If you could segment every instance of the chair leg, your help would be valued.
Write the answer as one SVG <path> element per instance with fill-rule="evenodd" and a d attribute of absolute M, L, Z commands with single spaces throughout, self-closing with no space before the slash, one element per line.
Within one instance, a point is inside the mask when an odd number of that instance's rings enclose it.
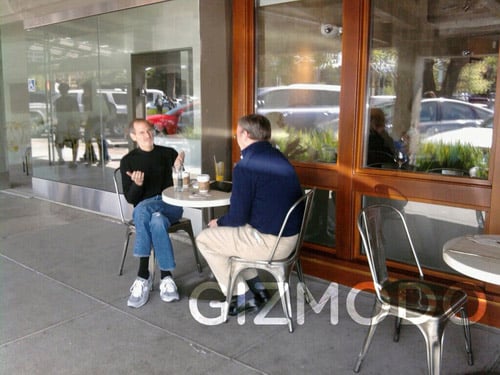
<path fill-rule="evenodd" d="M 461 315 L 464 332 L 465 340 L 465 347 L 467 355 L 467 361 L 469 366 L 472 366 L 474 362 L 473 358 L 473 354 L 471 341 L 471 337 L 470 326 L 467 312 L 466 311 L 463 307 L 460 311 Z"/>
<path fill-rule="evenodd" d="M 370 325 L 361 350 L 359 354 L 355 365 L 353 369 L 354 372 L 357 373 L 359 372 L 363 360 L 369 348 L 378 324 L 387 314 L 383 310 L 377 311 L 380 305 L 376 302 L 373 307 L 372 313 L 372 317 L 370 323 Z"/>
<path fill-rule="evenodd" d="M 395 325 L 393 339 L 394 342 L 398 342 L 399 340 L 401 327 L 401 323 L 402 319 L 400 317 L 396 317 L 395 320 Z"/>
<path fill-rule="evenodd" d="M 420 329 L 424 336 L 426 344 L 427 355 L 428 375 L 440 375 L 441 366 L 442 348 L 443 334 L 446 322 L 440 322 L 432 319 L 428 319 L 427 321 L 418 325 L 419 330 Z"/>
<path fill-rule="evenodd" d="M 199 273 L 202 273 L 202 266 L 199 258 L 199 254 L 194 236 L 194 234 L 191 227 L 190 227 L 186 229 L 186 231 L 190 238 L 192 244 L 194 255 L 196 261 L 197 267 Z"/>
<path fill-rule="evenodd" d="M 307 287 L 304 281 L 304 279 L 302 267 L 300 260 L 301 259 L 298 259 L 295 265 L 298 279 L 304 293 L 304 297 L 306 302 L 310 305 L 311 303 L 314 299 L 311 293 Z"/>
<path fill-rule="evenodd" d="M 282 307 L 286 318 L 288 322 L 288 324 L 289 332 L 292 333 L 294 329 L 293 326 L 292 316 L 291 301 L 288 283 L 284 282 L 277 282 L 278 287 L 282 303 Z"/>
<path fill-rule="evenodd" d="M 237 279 L 237 275 L 233 275 L 233 267 L 232 263 L 230 263 L 229 268 L 229 272 L 228 283 L 226 293 L 226 300 L 222 313 L 223 318 L 223 322 L 227 322 L 228 321 L 228 317 L 229 307 L 231 301 L 234 285 L 235 280 Z"/>
<path fill-rule="evenodd" d="M 126 235 L 126 239 L 124 245 L 121 262 L 119 270 L 119 275 L 120 277 L 123 273 L 123 269 L 125 260 L 127 254 L 128 246 L 130 241 L 130 237 L 132 233 L 127 228 Z"/>

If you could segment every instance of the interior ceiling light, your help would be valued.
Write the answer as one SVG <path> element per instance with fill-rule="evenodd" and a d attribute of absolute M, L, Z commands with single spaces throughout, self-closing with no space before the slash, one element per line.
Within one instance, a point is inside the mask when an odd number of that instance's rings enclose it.
<path fill-rule="evenodd" d="M 51 54 L 59 56 L 60 55 L 62 55 L 62 50 L 58 48 L 54 47 L 53 46 L 50 50 Z"/>
<path fill-rule="evenodd" d="M 92 47 L 85 43 L 83 43 L 78 45 L 78 49 L 85 51 L 91 51 Z"/>
<path fill-rule="evenodd" d="M 29 49 L 32 51 L 43 51 L 43 47 L 37 44 L 34 44 L 29 47 Z"/>
<path fill-rule="evenodd" d="M 71 47 L 74 46 L 74 41 L 70 38 L 63 38 L 59 40 L 59 44 L 62 45 Z"/>

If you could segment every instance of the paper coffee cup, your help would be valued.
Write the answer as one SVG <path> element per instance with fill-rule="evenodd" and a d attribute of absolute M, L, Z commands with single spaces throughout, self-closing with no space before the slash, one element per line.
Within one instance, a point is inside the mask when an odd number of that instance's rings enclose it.
<path fill-rule="evenodd" d="M 199 192 L 202 193 L 206 193 L 209 191 L 210 181 L 210 176 L 207 174 L 202 174 L 197 176 L 198 186 Z"/>
<path fill-rule="evenodd" d="M 182 174 L 183 180 L 183 186 L 189 186 L 190 182 L 190 176 L 189 172 L 184 171 Z"/>

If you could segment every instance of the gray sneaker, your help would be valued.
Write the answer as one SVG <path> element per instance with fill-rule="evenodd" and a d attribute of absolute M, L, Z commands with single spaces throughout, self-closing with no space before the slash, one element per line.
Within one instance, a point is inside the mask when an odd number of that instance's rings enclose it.
<path fill-rule="evenodd" d="M 160 287 L 160 297 L 163 301 L 168 302 L 179 300 L 179 293 L 178 293 L 176 285 L 174 281 L 171 276 L 166 276 L 161 280 Z"/>
<path fill-rule="evenodd" d="M 142 306 L 147 302 L 149 298 L 149 294 L 152 287 L 152 280 L 151 275 L 148 280 L 140 277 L 137 277 L 130 289 L 131 294 L 127 302 L 127 306 L 135 308 L 138 308 Z"/>

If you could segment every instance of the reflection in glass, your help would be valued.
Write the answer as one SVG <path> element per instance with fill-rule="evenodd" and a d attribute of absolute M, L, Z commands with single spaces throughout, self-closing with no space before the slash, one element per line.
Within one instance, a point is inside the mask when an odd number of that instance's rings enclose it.
<path fill-rule="evenodd" d="M 365 165 L 371 167 L 386 168 L 401 167 L 406 170 L 458 175 L 484 179 L 488 178 L 489 154 L 492 143 L 492 127 L 500 29 L 500 24 L 485 7 L 475 6 L 465 10 L 461 7 L 437 7 L 438 2 L 419 0 L 411 3 L 376 0 L 372 2 L 369 64 L 368 97 L 369 107 L 381 109 L 385 116 L 385 130 L 392 138 L 395 150 L 393 157 L 395 163 L 371 163 L 369 138 L 370 130 L 368 112 L 366 118 L 366 140 Z M 453 25 L 446 20 L 454 19 Z"/>
<path fill-rule="evenodd" d="M 314 197 L 311 216 L 304 239 L 308 242 L 334 248 L 336 243 L 335 227 L 336 221 L 336 195 L 334 191 L 318 189 L 317 190 Z"/>
<path fill-rule="evenodd" d="M 468 234 L 482 234 L 484 227 L 484 212 L 462 208 L 382 198 L 363 196 L 363 207 L 375 204 L 385 204 L 393 206 L 402 212 L 406 220 L 421 264 L 428 268 L 450 272 L 454 272 L 443 262 L 441 253 L 443 244 L 452 238 Z M 403 231 L 395 225 L 391 217 L 385 217 L 384 236 L 391 238 L 389 246 L 386 250 L 388 259 L 404 263 L 411 262 L 411 257 L 402 256 L 398 248 L 400 241 L 406 241 Z"/>
<path fill-rule="evenodd" d="M 63 148 L 68 145 L 71 149 L 72 157 L 70 164 L 70 168 L 75 168 L 77 159 L 80 134 L 80 122 L 81 122 L 79 105 L 76 99 L 69 94 L 69 85 L 65 83 L 59 83 L 58 88 L 60 95 L 54 102 L 55 114 L 57 118 L 57 123 L 55 139 L 55 143 L 57 151 L 59 164 L 64 164 L 65 160 L 62 154 Z"/>
<path fill-rule="evenodd" d="M 197 2 L 172 1 L 35 28 L 25 32 L 27 43 L 28 76 L 30 84 L 30 101 L 29 105 L 32 129 L 33 176 L 39 178 L 112 191 L 112 171 L 132 145 L 127 136 L 127 125 L 134 116 L 146 116 L 146 109 L 138 110 L 138 102 L 150 105 L 149 101 L 136 100 L 142 93 L 132 92 L 134 73 L 131 66 L 131 56 L 135 53 L 167 54 L 168 58 L 156 64 L 162 67 L 150 76 L 150 89 L 160 89 L 164 92 L 162 114 L 182 106 L 188 98 L 199 97 L 200 85 L 193 78 L 193 49 L 199 57 L 199 28 L 191 25 L 198 25 Z M 68 94 L 77 101 L 79 122 L 78 128 L 79 140 L 76 152 L 76 169 L 73 160 L 74 142 L 60 141 L 60 126 L 54 103 L 61 95 L 60 84 L 69 86 Z M 188 148 L 185 144 L 198 151 L 187 156 L 194 169 L 200 168 L 201 158 L 199 152 L 201 140 L 193 135 L 196 128 L 200 134 L 201 120 L 198 112 L 184 109 L 177 114 L 179 128 L 183 125 L 186 131 L 169 134 L 174 147 Z M 174 17 L 185 22 L 171 22 Z M 158 108 L 153 103 L 155 114 Z"/>
<path fill-rule="evenodd" d="M 256 22 L 256 38 L 257 42 L 256 111 L 267 116 L 271 120 L 274 144 L 289 158 L 295 160 L 335 163 L 337 158 L 340 85 L 342 58 L 341 48 L 342 40 L 342 1 L 319 1 L 311 2 L 302 0 L 290 2 L 280 2 L 269 5 L 267 1 L 258 2 Z"/>

